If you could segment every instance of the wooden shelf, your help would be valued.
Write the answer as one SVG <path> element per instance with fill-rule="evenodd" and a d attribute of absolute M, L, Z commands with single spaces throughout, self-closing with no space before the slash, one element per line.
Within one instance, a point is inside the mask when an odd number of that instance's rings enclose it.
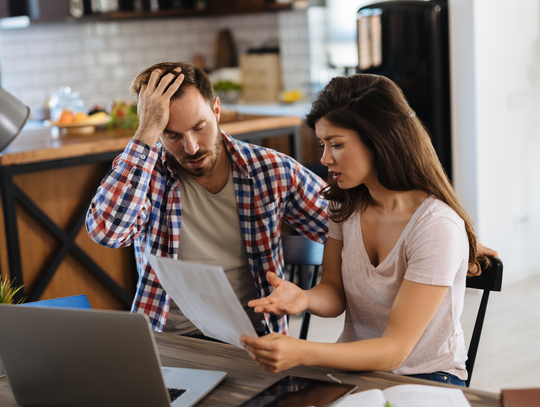
<path fill-rule="evenodd" d="M 285 10 L 289 10 L 293 8 L 293 3 L 277 3 L 273 0 L 208 0 L 206 9 L 189 8 L 167 9 L 155 11 L 146 10 L 142 11 L 119 11 L 104 13 L 97 13 L 85 15 L 81 17 L 73 17 L 65 7 L 57 9 L 48 10 L 47 18 L 32 19 L 32 24 L 41 24 L 55 22 L 75 23 L 80 22 L 113 21 L 119 21 L 143 19 L 178 18 L 188 18 L 201 16 L 214 16 L 253 13 L 275 12 Z M 0 0 L 0 14 L 5 17 L 9 12 L 6 2 L 10 0 Z M 57 2 L 62 0 L 53 0 Z"/>
<path fill-rule="evenodd" d="M 86 22 L 101 21 L 124 20 L 147 19 L 172 18 L 206 16 L 210 14 L 209 9 L 168 9 L 170 10 L 148 11 L 121 11 L 109 13 L 99 13 L 88 15 L 78 18 L 69 16 L 66 20 L 66 22 Z"/>

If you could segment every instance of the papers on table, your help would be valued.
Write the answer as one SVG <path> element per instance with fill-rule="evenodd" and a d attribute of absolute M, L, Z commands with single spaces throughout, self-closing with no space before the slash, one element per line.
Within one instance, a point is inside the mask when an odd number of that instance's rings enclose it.
<path fill-rule="evenodd" d="M 383 407 L 387 406 L 396 407 L 471 407 L 467 399 L 462 390 L 458 388 L 449 388 L 426 385 L 407 384 L 409 385 L 399 385 L 387 388 L 385 390 L 373 389 L 353 394 L 348 396 L 334 406 L 337 407 Z"/>
<path fill-rule="evenodd" d="M 149 254 L 149 261 L 156 273 L 163 288 L 176 303 L 184 314 L 204 335 L 238 346 L 238 336 L 243 335 L 258 337 L 250 320 L 237 297 L 221 267 L 207 265 L 160 257 Z"/>

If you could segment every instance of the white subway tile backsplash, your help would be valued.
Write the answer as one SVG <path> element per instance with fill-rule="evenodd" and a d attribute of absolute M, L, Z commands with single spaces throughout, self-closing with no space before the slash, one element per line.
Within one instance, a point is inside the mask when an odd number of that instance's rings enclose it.
<path fill-rule="evenodd" d="M 32 56 L 22 57 L 17 58 L 18 63 L 19 67 L 19 71 L 14 74 L 15 77 L 21 76 L 25 76 L 28 71 L 33 71 L 37 69 L 44 69 L 44 63 L 42 57 Z M 4 76 L 4 80 L 7 78 Z"/>
<path fill-rule="evenodd" d="M 0 67 L 0 72 L 3 74 L 7 74 L 8 76 L 12 74 L 16 74 L 19 69 L 19 62 L 14 58 L 4 58 L 1 60 Z"/>
<path fill-rule="evenodd" d="M 127 74 L 126 75 L 127 71 L 124 67 L 119 67 L 119 66 L 112 69 L 112 76 L 117 79 L 122 79 L 126 78 Z"/>
<path fill-rule="evenodd" d="M 110 38 L 108 38 L 108 44 L 110 48 L 120 50 L 128 48 L 134 45 L 134 40 L 133 42 L 131 38 L 122 36 L 114 36 Z"/>
<path fill-rule="evenodd" d="M 35 71 L 34 71 L 32 76 L 27 77 L 27 78 L 30 82 L 33 76 L 33 84 L 36 85 L 47 85 L 57 83 L 58 74 L 55 70 L 49 71 L 45 71 L 37 70 Z"/>
<path fill-rule="evenodd" d="M 96 66 L 92 67 L 86 67 L 86 69 L 81 70 L 81 73 L 86 72 L 85 75 L 81 76 L 82 80 L 85 76 L 89 82 L 100 81 L 108 78 L 111 76 L 110 72 L 112 68 L 103 66 Z"/>
<path fill-rule="evenodd" d="M 12 58 L 17 57 L 24 56 L 29 54 L 29 50 L 27 45 L 24 43 L 20 42 L 12 45 L 7 45 L 2 47 L 2 57 L 3 59 L 8 58 Z"/>
<path fill-rule="evenodd" d="M 24 87 L 30 85 L 34 85 L 34 78 L 31 76 L 18 76 L 20 77 L 14 76 L 16 77 L 4 78 L 3 81 L 2 86 L 8 89 L 20 87 Z"/>
<path fill-rule="evenodd" d="M 135 47 L 144 48 L 151 48 L 155 46 L 155 42 L 153 38 L 151 36 L 145 35 L 139 35 L 133 38 L 135 46 Z"/>
<path fill-rule="evenodd" d="M 57 55 L 49 55 L 44 57 L 41 61 L 42 65 L 42 69 L 55 70 L 59 70 L 66 67 L 72 66 L 72 57 L 68 55 L 59 54 Z"/>
<path fill-rule="evenodd" d="M 76 67 L 91 67 L 95 65 L 96 64 L 97 56 L 96 52 L 78 52 L 80 53 L 71 54 L 71 58 L 73 66 Z"/>
<path fill-rule="evenodd" d="M 34 41 L 29 45 L 27 47 L 28 52 L 33 55 L 46 55 L 56 53 L 59 49 L 59 45 L 55 42 L 49 42 L 45 40 L 41 40 L 39 41 Z"/>
<path fill-rule="evenodd" d="M 105 39 L 100 38 L 96 38 L 86 37 L 83 42 L 84 44 L 84 48 L 89 51 L 96 50 L 101 50 L 106 48 L 106 43 Z"/>
<path fill-rule="evenodd" d="M 58 74 L 58 81 L 62 83 L 78 83 L 84 81 L 84 79 L 86 75 L 81 72 L 82 71 L 78 69 L 76 70 L 70 70 L 72 71 L 65 70 Z"/>
<path fill-rule="evenodd" d="M 109 51 L 107 52 L 102 52 L 98 54 L 98 63 L 101 65 L 116 65 L 120 64 L 121 60 L 121 57 L 120 52 L 116 51 Z"/>
<path fill-rule="evenodd" d="M 125 21 L 120 24 L 120 34 L 123 35 L 130 35 L 136 33 L 141 33 L 145 31 L 142 26 L 140 22 L 136 21 Z"/>
<path fill-rule="evenodd" d="M 114 22 L 100 22 L 95 24 L 95 31 L 96 35 L 103 36 L 109 36 L 118 35 L 120 31 L 120 23 Z"/>
<path fill-rule="evenodd" d="M 281 51 L 282 79 L 286 89 L 300 88 L 305 78 L 309 78 L 310 40 L 308 36 L 307 15 L 305 10 L 285 12 L 214 17 L 60 24 L 33 26 L 23 29 L 0 32 L 1 73 L 2 85 L 11 88 L 14 94 L 30 106 L 41 106 L 48 95 L 62 86 L 68 85 L 80 92 L 87 106 L 93 103 L 105 105 L 108 101 L 120 98 L 129 98 L 128 89 L 133 77 L 152 64 L 164 61 L 192 61 L 195 52 L 204 55 L 208 67 L 213 67 L 217 31 L 226 28 L 231 30 L 239 52 L 264 45 L 279 44 Z"/>
<path fill-rule="evenodd" d="M 16 92 L 10 92 L 14 94 L 27 104 L 29 107 L 36 106 L 43 106 L 47 98 L 47 93 L 43 91 L 36 88 L 29 88 Z"/>
<path fill-rule="evenodd" d="M 130 64 L 138 62 L 142 62 L 147 57 L 147 53 L 146 51 L 142 51 L 131 49 L 127 50 L 123 50 L 121 53 L 122 57 L 122 62 L 125 63 Z"/>

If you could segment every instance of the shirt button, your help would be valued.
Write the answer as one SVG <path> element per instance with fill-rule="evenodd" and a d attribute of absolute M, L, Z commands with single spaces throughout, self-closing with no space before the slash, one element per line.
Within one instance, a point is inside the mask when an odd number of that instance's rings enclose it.
<path fill-rule="evenodd" d="M 127 187 L 127 189 L 131 189 L 133 187 L 132 184 L 128 184 Z"/>
<path fill-rule="evenodd" d="M 141 155 L 140 153 L 140 158 L 144 160 L 144 158 L 145 160 L 147 156 L 143 153 Z"/>

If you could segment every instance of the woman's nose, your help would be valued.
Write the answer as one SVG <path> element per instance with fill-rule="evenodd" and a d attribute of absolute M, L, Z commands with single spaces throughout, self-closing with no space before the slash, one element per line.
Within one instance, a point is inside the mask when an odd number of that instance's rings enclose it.
<path fill-rule="evenodd" d="M 333 162 L 333 158 L 332 158 L 331 154 L 328 149 L 324 148 L 323 153 L 323 154 L 320 161 L 322 165 L 328 166 Z"/>

